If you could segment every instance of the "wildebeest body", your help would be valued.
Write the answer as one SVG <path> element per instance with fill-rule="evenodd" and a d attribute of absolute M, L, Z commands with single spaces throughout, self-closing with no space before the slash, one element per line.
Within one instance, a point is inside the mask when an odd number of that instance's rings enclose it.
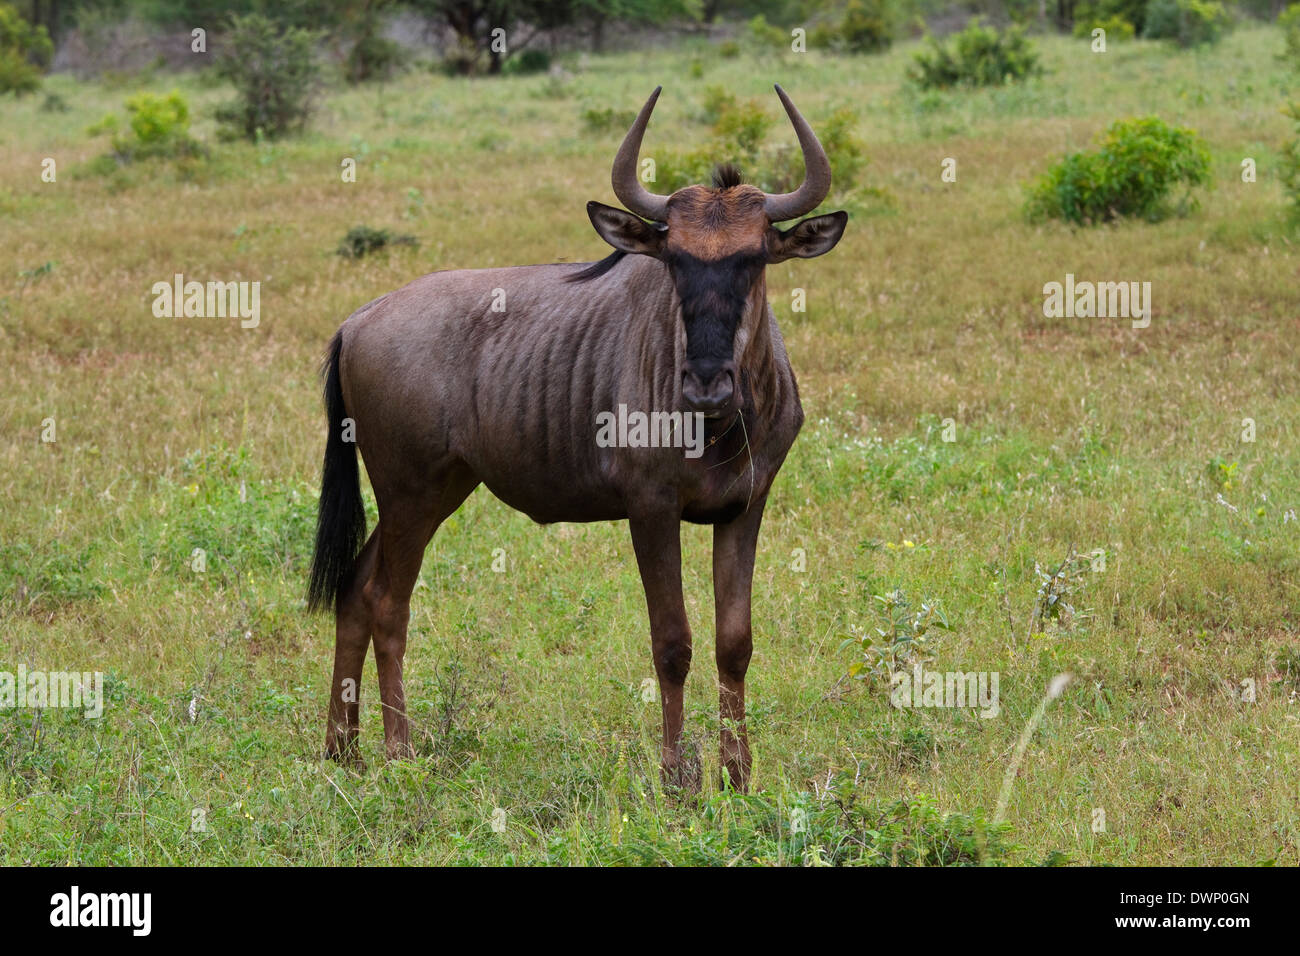
<path fill-rule="evenodd" d="M 582 266 L 567 264 L 444 272 L 427 275 L 361 308 L 342 325 L 341 378 L 345 404 L 356 423 L 356 441 L 373 482 L 380 471 L 370 461 L 382 458 L 384 481 L 415 488 L 451 463 L 464 463 L 499 499 L 541 523 L 626 519 L 647 495 L 676 494 L 681 517 L 704 524 L 728 519 L 768 488 L 804 420 L 795 381 L 764 287 L 756 290 L 761 316 L 750 336 L 751 361 L 745 361 L 743 422 L 709 421 L 701 458 L 686 458 L 679 449 L 600 447 L 595 441 L 597 412 L 616 408 L 663 409 L 675 407 L 674 383 L 680 379 L 678 328 L 658 318 L 672 315 L 674 287 L 663 264 L 638 256 L 624 260 L 602 276 L 580 283 L 568 281 Z M 659 480 L 647 489 L 644 477 L 650 457 Z"/>

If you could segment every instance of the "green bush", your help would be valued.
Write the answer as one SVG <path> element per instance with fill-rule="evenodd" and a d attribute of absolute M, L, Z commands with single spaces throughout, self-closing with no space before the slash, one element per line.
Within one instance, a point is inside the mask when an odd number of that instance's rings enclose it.
<path fill-rule="evenodd" d="M 1169 126 L 1155 116 L 1117 121 L 1105 132 L 1096 151 L 1069 154 L 1030 187 L 1025 211 L 1031 220 L 1054 218 L 1084 225 L 1137 216 L 1153 222 L 1169 213 L 1169 195 L 1180 182 L 1188 191 L 1177 204 L 1180 214 L 1195 206 L 1189 190 L 1209 182 L 1210 156 L 1200 137 L 1192 129 Z"/>
<path fill-rule="evenodd" d="M 53 45 L 44 26 L 34 26 L 22 18 L 13 6 L 0 3 L 0 94 L 12 92 L 19 95 L 36 90 L 40 84 L 40 77 L 48 67 L 53 53 Z"/>
<path fill-rule="evenodd" d="M 362 225 L 351 228 L 340 243 L 336 253 L 345 258 L 359 259 L 371 253 L 389 246 L 397 245 L 418 246 L 418 242 L 413 236 L 394 234 L 387 230 Z"/>
<path fill-rule="evenodd" d="M 885 51 L 892 44 L 896 27 L 893 10 L 888 0 L 851 0 L 845 7 L 841 20 L 820 26 L 813 31 L 812 40 L 814 46 L 852 53 L 875 53 Z"/>
<path fill-rule="evenodd" d="M 1076 35 L 1078 35 L 1078 24 L 1087 24 L 1090 30 L 1093 25 L 1106 27 L 1110 37 L 1110 29 L 1104 21 L 1111 20 L 1115 21 L 1122 20 L 1131 25 L 1136 35 L 1142 35 L 1149 0 L 1080 0 L 1075 7 L 1073 19 Z"/>
<path fill-rule="evenodd" d="M 347 56 L 344 66 L 345 76 L 349 83 L 358 83 L 376 80 L 387 80 L 407 65 L 407 55 L 399 44 L 380 35 L 376 29 L 368 29 L 357 38 Z"/>
<path fill-rule="evenodd" d="M 1280 58 L 1291 65 L 1293 69 L 1300 70 L 1300 3 L 1295 3 L 1290 6 L 1279 15 L 1277 22 L 1279 28 L 1283 31 L 1286 47 Z"/>
<path fill-rule="evenodd" d="M 705 90 L 703 112 L 706 117 L 715 117 L 711 140 L 699 148 L 681 153 L 666 153 L 657 158 L 654 191 L 666 194 L 688 185 L 709 183 L 715 166 L 725 162 L 737 163 L 749 183 L 770 192 L 787 192 L 797 187 L 804 174 L 801 150 L 793 143 L 768 144 L 767 137 L 776 121 L 765 113 L 757 100 L 739 101 L 722 87 Z M 831 163 L 834 187 L 838 196 L 852 189 L 867 161 L 864 143 L 853 133 L 858 118 L 851 109 L 842 108 L 817 125 L 818 135 Z"/>
<path fill-rule="evenodd" d="M 105 170 L 113 166 L 153 158 L 181 158 L 201 155 L 203 147 L 189 135 L 190 117 L 188 105 L 178 91 L 174 90 L 165 97 L 143 92 L 127 98 L 125 105 L 128 116 L 128 130 L 122 131 L 117 114 L 110 114 L 88 131 L 93 135 L 106 131 L 113 131 L 112 152 L 109 157 L 104 157 Z"/>
<path fill-rule="evenodd" d="M 586 108 L 580 114 L 580 118 L 584 131 L 595 133 L 607 132 L 613 130 L 627 130 L 636 119 L 636 111 L 628 109 L 624 110 L 615 109 L 610 107 L 602 108 Z"/>
<path fill-rule="evenodd" d="M 1294 220 L 1300 223 L 1300 100 L 1286 105 L 1282 111 L 1289 118 L 1295 122 L 1295 137 L 1283 147 L 1279 163 L 1279 174 L 1288 200 L 1291 205 L 1291 213 Z"/>
<path fill-rule="evenodd" d="M 1117 13 L 1104 18 L 1076 21 L 1073 33 L 1076 38 L 1091 38 L 1093 30 L 1100 28 L 1104 30 L 1107 42 L 1133 39 L 1136 34 L 1135 26 Z"/>
<path fill-rule="evenodd" d="M 857 122 L 857 115 L 849 108 L 840 108 L 818 126 L 818 135 L 831 164 L 833 186 L 839 194 L 855 188 L 860 173 L 867 163 L 865 144 L 853 132 Z M 756 180 L 761 187 L 770 192 L 789 192 L 796 188 L 803 178 L 804 168 L 801 151 L 796 144 L 784 144 L 759 168 Z"/>
<path fill-rule="evenodd" d="M 790 34 L 779 27 L 769 24 L 766 18 L 762 13 L 748 21 L 747 27 L 751 40 L 755 46 L 765 50 L 778 49 L 788 50 L 791 39 Z"/>
<path fill-rule="evenodd" d="M 461 36 L 438 64 L 437 68 L 444 74 L 448 76 L 468 76 L 473 74 L 477 71 L 480 57 L 478 49 L 472 41 Z"/>
<path fill-rule="evenodd" d="M 226 51 L 218 65 L 219 73 L 235 85 L 239 99 L 217 110 L 217 119 L 236 135 L 254 139 L 259 135 L 274 138 L 302 128 L 310 114 L 320 72 L 314 53 L 318 35 L 315 31 L 281 25 L 259 14 L 232 17 L 230 31 L 226 39 Z"/>
<path fill-rule="evenodd" d="M 1020 27 L 1012 27 L 1002 32 L 986 25 L 977 16 L 967 28 L 953 37 L 951 49 L 930 37 L 931 52 L 916 53 L 914 66 L 909 72 L 909 77 L 923 89 L 946 89 L 958 86 L 994 86 L 1021 80 L 1041 72 L 1038 55 Z"/>
<path fill-rule="evenodd" d="M 752 164 L 756 161 L 759 148 L 775 121 L 756 100 L 748 100 L 737 104 L 722 112 L 714 126 L 714 133 L 731 147 L 732 154 L 731 159 L 746 164 Z"/>
<path fill-rule="evenodd" d="M 1231 16 L 1221 3 L 1216 0 L 1151 0 L 1147 7 L 1143 36 L 1148 39 L 1171 39 L 1184 48 L 1217 43 L 1231 25 Z"/>
<path fill-rule="evenodd" d="M 506 61 L 503 71 L 510 74 L 527 75 L 547 72 L 551 65 L 551 55 L 543 49 L 525 49 L 516 56 L 512 57 Z"/>

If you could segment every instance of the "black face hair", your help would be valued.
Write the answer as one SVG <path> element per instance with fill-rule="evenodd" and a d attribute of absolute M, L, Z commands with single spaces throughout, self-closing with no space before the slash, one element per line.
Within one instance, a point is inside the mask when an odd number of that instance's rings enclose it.
<path fill-rule="evenodd" d="M 682 304 L 682 314 L 687 334 L 686 358 L 691 362 L 708 364 L 725 362 L 731 358 L 734 338 L 754 283 L 766 265 L 765 255 L 754 252 L 741 252 L 716 260 L 706 261 L 685 253 L 669 253 L 666 259 Z"/>

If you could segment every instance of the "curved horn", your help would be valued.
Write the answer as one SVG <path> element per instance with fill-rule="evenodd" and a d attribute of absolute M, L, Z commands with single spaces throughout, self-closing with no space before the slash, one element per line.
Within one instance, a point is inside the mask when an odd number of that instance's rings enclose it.
<path fill-rule="evenodd" d="M 792 193 L 767 195 L 765 210 L 768 217 L 774 223 L 801 217 L 816 208 L 828 195 L 831 183 L 831 169 L 826 153 L 809 125 L 780 86 L 776 84 L 775 89 L 796 132 L 801 148 L 805 166 L 804 182 Z"/>
<path fill-rule="evenodd" d="M 666 216 L 667 198 L 650 192 L 642 184 L 637 174 L 639 151 L 647 124 L 662 87 L 658 86 L 649 97 L 625 137 L 615 157 L 612 169 L 612 185 L 614 193 L 627 209 L 644 218 L 662 222 Z"/>

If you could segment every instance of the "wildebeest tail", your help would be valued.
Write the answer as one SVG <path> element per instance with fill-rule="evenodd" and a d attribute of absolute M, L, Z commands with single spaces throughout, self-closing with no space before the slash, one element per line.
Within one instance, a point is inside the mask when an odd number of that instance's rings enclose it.
<path fill-rule="evenodd" d="M 322 371 L 324 399 L 328 421 L 328 434 L 324 456 L 316 538 L 308 592 L 308 610 L 336 606 L 341 591 L 348 583 L 356 557 L 365 540 L 366 522 L 360 487 L 359 466 L 354 442 L 344 440 L 344 420 L 347 416 L 340 380 L 339 365 L 342 343 L 341 330 L 332 339 Z"/>

